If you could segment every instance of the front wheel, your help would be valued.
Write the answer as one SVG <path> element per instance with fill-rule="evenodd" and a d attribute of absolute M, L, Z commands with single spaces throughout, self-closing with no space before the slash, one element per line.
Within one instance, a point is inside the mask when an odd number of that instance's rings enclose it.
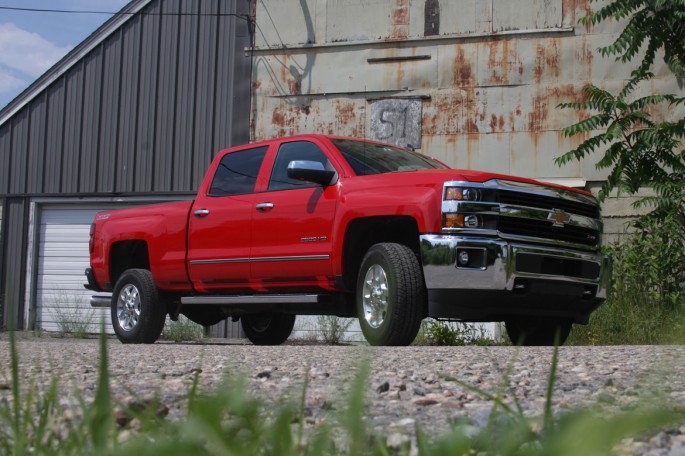
<path fill-rule="evenodd" d="M 154 343 L 160 335 L 164 326 L 166 317 L 166 309 L 164 304 L 159 301 L 159 294 L 150 271 L 143 269 L 128 269 L 118 279 L 112 296 L 111 317 L 113 328 L 119 340 L 123 343 Z"/>
<path fill-rule="evenodd" d="M 505 323 L 507 333 L 511 341 L 515 345 L 530 346 L 554 346 L 556 342 L 560 346 L 564 344 L 570 334 L 572 324 L 569 320 L 545 318 L 530 318 L 521 317 L 508 320 Z"/>
<path fill-rule="evenodd" d="M 247 338 L 255 345 L 279 345 L 286 341 L 292 332 L 297 315 L 274 313 L 267 314 L 260 314 L 248 315 L 241 317 L 241 324 Z"/>
<path fill-rule="evenodd" d="M 421 267 L 415 254 L 411 249 L 403 245 L 394 243 L 378 243 L 369 249 L 362 262 L 357 281 L 357 313 L 362 331 L 367 341 L 372 345 L 400 346 L 410 344 L 418 333 L 424 314 L 426 303 L 426 296 Z"/>

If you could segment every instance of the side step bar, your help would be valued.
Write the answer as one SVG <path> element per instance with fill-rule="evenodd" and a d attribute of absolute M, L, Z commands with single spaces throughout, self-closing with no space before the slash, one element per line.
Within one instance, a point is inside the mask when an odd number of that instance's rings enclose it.
<path fill-rule="evenodd" d="M 274 295 L 251 295 L 221 296 L 199 296 L 185 297 L 181 298 L 181 304 L 226 305 L 259 304 L 312 304 L 319 303 L 330 295 L 302 294 L 276 294 Z"/>
<path fill-rule="evenodd" d="M 98 295 L 94 295 L 96 296 L 91 296 L 90 303 L 91 307 L 98 308 L 109 308 L 111 305 L 111 296 L 108 295 L 104 296 Z"/>

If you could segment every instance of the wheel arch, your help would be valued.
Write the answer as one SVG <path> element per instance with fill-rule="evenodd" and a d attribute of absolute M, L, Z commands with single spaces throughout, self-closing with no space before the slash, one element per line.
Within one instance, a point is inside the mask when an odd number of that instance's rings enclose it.
<path fill-rule="evenodd" d="M 149 251 L 147 241 L 138 239 L 132 240 L 118 241 L 112 244 L 109 259 L 110 283 L 115 284 L 121 275 L 128 269 L 142 269 L 151 270 L 150 265 Z"/>
<path fill-rule="evenodd" d="M 355 290 L 358 271 L 365 255 L 369 248 L 377 243 L 388 242 L 406 245 L 420 258 L 419 230 L 417 221 L 412 216 L 396 215 L 387 216 L 377 216 L 358 218 L 349 222 L 346 228 L 343 245 L 342 264 L 342 282 L 346 290 L 351 291 Z"/>

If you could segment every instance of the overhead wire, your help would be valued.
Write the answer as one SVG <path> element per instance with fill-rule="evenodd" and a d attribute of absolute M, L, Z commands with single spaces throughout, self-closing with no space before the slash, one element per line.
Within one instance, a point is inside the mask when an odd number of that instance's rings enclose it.
<path fill-rule="evenodd" d="M 229 16 L 240 18 L 249 21 L 250 23 L 251 19 L 247 14 L 224 13 L 202 13 L 182 12 L 174 13 L 162 12 L 158 13 L 154 12 L 120 12 L 89 10 L 74 10 L 54 9 L 34 8 L 16 7 L 0 6 L 0 10 L 23 12 L 40 13 L 78 14 L 101 14 L 115 16 L 138 15 L 140 14 L 154 16 L 205 16 L 218 17 Z"/>

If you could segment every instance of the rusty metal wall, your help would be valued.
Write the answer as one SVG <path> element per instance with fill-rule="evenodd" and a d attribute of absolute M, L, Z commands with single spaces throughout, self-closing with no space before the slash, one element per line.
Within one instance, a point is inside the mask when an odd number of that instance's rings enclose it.
<path fill-rule="evenodd" d="M 583 87 L 590 83 L 617 91 L 629 76 L 630 67 L 601 56 L 596 48 L 611 43 L 625 24 L 611 21 L 592 27 L 579 26 L 576 21 L 597 4 L 584 0 L 286 0 L 256 3 L 256 38 L 254 50 L 251 137 L 261 139 L 306 132 L 315 132 L 381 139 L 400 144 L 408 138 L 388 134 L 389 123 L 406 126 L 408 121 L 419 131 L 420 143 L 412 145 L 454 167 L 481 169 L 580 185 L 604 179 L 605 171 L 595 169 L 592 159 L 558 168 L 552 159 L 575 147 L 582 138 L 566 138 L 560 130 L 588 114 L 557 108 L 558 103 L 581 100 Z M 683 93 L 669 72 L 657 67 L 658 78 L 642 88 L 642 92 Z M 420 114 L 409 119 L 407 105 L 421 101 Z M 400 100 L 395 111 L 378 101 Z"/>

